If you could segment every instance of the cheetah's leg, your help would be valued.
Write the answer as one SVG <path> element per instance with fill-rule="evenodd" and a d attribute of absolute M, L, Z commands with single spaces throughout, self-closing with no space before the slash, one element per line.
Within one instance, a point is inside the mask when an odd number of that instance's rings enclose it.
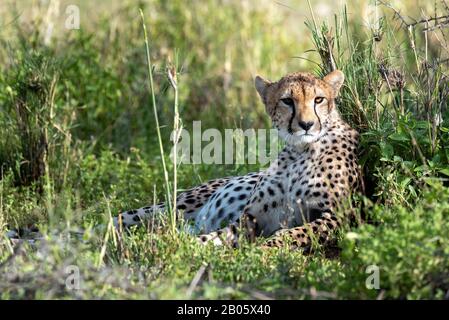
<path fill-rule="evenodd" d="M 210 232 L 211 233 L 201 235 L 197 237 L 199 243 L 203 244 L 212 243 L 217 246 L 222 246 L 227 245 L 235 248 L 238 247 L 238 241 L 239 235 L 238 233 L 239 223 L 235 222 L 226 227 L 216 231 Z"/>
<path fill-rule="evenodd" d="M 177 198 L 177 210 L 178 214 L 181 209 L 184 213 L 183 217 L 186 220 L 194 219 L 199 210 L 208 200 L 212 194 L 230 181 L 230 177 L 225 178 L 214 179 L 195 187 L 180 194 Z M 114 226 L 117 228 L 121 227 L 126 228 L 133 225 L 138 225 L 145 221 L 151 220 L 156 214 L 165 212 L 165 203 L 160 203 L 158 204 L 144 207 L 137 209 L 127 211 L 120 213 L 118 217 L 113 218 Z"/>
<path fill-rule="evenodd" d="M 265 248 L 274 247 L 282 247 L 286 244 L 285 239 L 289 243 L 292 249 L 300 248 L 309 249 L 315 239 L 319 243 L 323 243 L 329 240 L 331 233 L 340 226 L 340 223 L 336 216 L 328 212 L 326 212 L 319 218 L 302 226 L 286 229 L 282 229 L 276 232 L 273 238 L 269 239 L 264 245 Z"/>
<path fill-rule="evenodd" d="M 197 237 L 198 241 L 202 244 L 206 244 L 210 242 L 217 246 L 221 246 L 223 245 L 230 246 L 234 248 L 238 248 L 238 242 L 240 235 L 241 235 L 239 231 L 242 230 L 242 235 L 252 242 L 256 241 L 255 240 L 255 236 L 256 220 L 252 215 L 247 214 L 243 214 L 240 219 L 226 227 L 216 231 L 201 235 Z"/>

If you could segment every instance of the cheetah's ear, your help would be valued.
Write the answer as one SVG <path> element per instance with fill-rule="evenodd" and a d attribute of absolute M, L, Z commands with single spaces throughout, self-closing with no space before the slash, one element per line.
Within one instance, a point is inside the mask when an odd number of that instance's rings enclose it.
<path fill-rule="evenodd" d="M 265 102 L 266 91 L 267 87 L 272 83 L 270 81 L 266 80 L 259 76 L 256 76 L 255 79 L 255 87 L 263 101 Z"/>
<path fill-rule="evenodd" d="M 344 77 L 345 79 L 343 72 L 339 70 L 334 70 L 324 77 L 323 80 L 331 86 L 334 90 L 335 96 L 337 96 L 340 89 L 344 81 Z"/>

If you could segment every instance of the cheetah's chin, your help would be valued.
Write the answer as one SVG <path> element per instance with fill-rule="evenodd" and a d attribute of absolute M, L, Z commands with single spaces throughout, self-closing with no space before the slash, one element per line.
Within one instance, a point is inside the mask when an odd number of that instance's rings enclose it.
<path fill-rule="evenodd" d="M 321 131 L 317 134 L 306 134 L 303 132 L 296 132 L 292 134 L 282 130 L 280 130 L 280 136 L 285 140 L 287 144 L 292 145 L 297 147 L 301 147 L 315 142 L 319 140 L 324 134 L 323 130 Z"/>

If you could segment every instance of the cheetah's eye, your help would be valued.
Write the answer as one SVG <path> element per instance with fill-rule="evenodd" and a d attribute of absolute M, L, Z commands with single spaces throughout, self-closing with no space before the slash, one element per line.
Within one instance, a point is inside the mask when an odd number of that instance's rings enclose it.
<path fill-rule="evenodd" d="M 324 97 L 316 97 L 314 101 L 316 105 L 317 104 L 320 104 L 322 101 L 323 103 Z"/>
<path fill-rule="evenodd" d="M 282 102 L 288 106 L 293 107 L 294 107 L 294 103 L 293 99 L 289 98 L 284 98 L 280 100 L 282 101 Z"/>

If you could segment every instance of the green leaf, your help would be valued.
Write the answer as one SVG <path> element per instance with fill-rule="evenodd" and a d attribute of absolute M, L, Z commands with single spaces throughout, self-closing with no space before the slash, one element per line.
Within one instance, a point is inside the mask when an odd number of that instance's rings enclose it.
<path fill-rule="evenodd" d="M 419 129 L 428 129 L 429 127 L 429 122 L 427 121 L 417 121 L 416 124 L 416 128 Z"/>
<path fill-rule="evenodd" d="M 447 176 L 449 176 L 449 168 L 443 168 L 445 169 L 440 169 L 439 172 Z"/>
<path fill-rule="evenodd" d="M 381 142 L 380 145 L 381 150 L 382 154 L 382 156 L 388 159 L 391 159 L 394 153 L 394 149 L 392 145 L 388 143 L 384 142 Z"/>
<path fill-rule="evenodd" d="M 432 159 L 431 161 L 437 165 L 442 163 L 441 159 L 441 155 L 440 154 L 436 154 Z"/>
<path fill-rule="evenodd" d="M 411 179 L 412 178 L 406 177 L 400 182 L 400 183 L 403 188 L 404 188 L 410 183 Z"/>
<path fill-rule="evenodd" d="M 402 133 L 397 132 L 390 135 L 389 138 L 394 141 L 403 141 L 403 142 L 411 140 L 408 134 Z"/>
<path fill-rule="evenodd" d="M 419 166 L 414 169 L 415 172 L 423 172 L 426 168 L 426 166 L 422 165 Z"/>

